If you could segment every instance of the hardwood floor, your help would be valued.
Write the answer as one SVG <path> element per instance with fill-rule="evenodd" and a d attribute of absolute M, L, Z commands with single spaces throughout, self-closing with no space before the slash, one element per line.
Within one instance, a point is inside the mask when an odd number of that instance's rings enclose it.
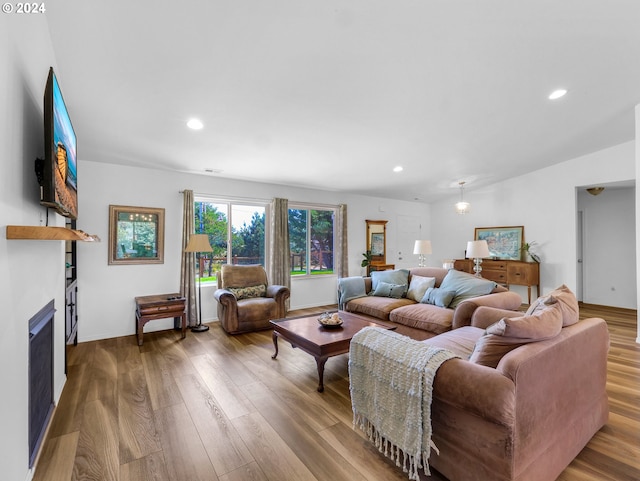
<path fill-rule="evenodd" d="M 270 331 L 233 336 L 227 336 L 215 322 L 207 332 L 188 335 L 183 341 L 176 330 L 145 334 L 144 345 L 138 348 L 135 336 L 84 343 L 70 349 L 69 376 L 37 464 L 34 480 L 166 481 L 361 480 L 407 480 L 406 476 L 385 458 L 357 430 L 353 430 L 347 375 L 347 355 L 330 358 L 325 367 L 325 393 L 317 393 L 317 373 L 313 358 L 281 341 L 279 358 L 272 360 L 273 348 Z M 560 481 L 640 480 L 640 346 L 636 344 L 636 311 L 582 305 L 581 317 L 601 317 L 607 320 L 611 336 L 608 372 L 610 419 L 560 477 Z M 328 307 L 292 312 L 290 316 L 326 311 Z M 435 472 L 429 481 L 446 481 Z"/>

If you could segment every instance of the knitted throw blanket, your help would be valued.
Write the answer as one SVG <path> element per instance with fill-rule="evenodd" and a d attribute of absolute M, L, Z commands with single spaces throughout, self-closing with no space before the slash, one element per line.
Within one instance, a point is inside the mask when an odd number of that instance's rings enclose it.
<path fill-rule="evenodd" d="M 349 365 L 350 389 L 355 426 L 359 427 L 385 456 L 396 461 L 396 465 L 403 468 L 410 480 L 419 480 L 418 470 L 423 466 L 425 474 L 430 475 L 428 463 L 430 449 L 433 445 L 431 441 L 431 412 L 432 384 L 437 370 L 443 362 L 459 356 L 447 350 L 434 347 L 382 328 L 369 327 L 363 329 L 354 336 L 350 344 Z"/>

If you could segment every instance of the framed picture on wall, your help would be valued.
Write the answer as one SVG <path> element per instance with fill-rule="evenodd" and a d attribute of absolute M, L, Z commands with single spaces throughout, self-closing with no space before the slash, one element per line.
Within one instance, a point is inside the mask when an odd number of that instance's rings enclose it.
<path fill-rule="evenodd" d="M 371 233 L 371 255 L 376 256 L 380 256 L 385 255 L 384 249 L 385 243 L 385 233 Z"/>
<path fill-rule="evenodd" d="M 507 227 L 479 227 L 475 228 L 475 240 L 486 240 L 489 248 L 491 258 L 510 260 L 521 260 L 521 250 L 524 240 L 524 226 L 509 226 Z"/>
<path fill-rule="evenodd" d="M 154 264 L 164 264 L 164 216 L 165 210 L 161 208 L 153 208 L 109 205 L 109 265 Z"/>

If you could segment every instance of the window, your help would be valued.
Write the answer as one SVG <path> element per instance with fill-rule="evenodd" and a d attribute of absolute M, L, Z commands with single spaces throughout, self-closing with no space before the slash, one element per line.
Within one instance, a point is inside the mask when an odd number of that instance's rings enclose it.
<path fill-rule="evenodd" d="M 334 274 L 333 260 L 334 230 L 335 209 L 329 208 L 306 208 L 302 206 L 293 206 L 289 210 L 289 227 L 291 262 L 291 276 Z"/>
<path fill-rule="evenodd" d="M 209 240 L 214 252 L 199 254 L 199 268 L 203 271 L 202 281 L 216 281 L 221 264 L 259 264 L 265 266 L 265 238 L 266 210 L 264 205 L 260 205 L 202 199 L 197 199 L 194 203 L 195 233 L 205 233 L 209 235 Z"/>

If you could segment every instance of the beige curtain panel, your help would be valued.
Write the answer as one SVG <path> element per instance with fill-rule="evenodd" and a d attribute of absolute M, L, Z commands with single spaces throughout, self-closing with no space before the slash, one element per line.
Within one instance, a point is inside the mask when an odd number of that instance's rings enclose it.
<path fill-rule="evenodd" d="M 349 277 L 348 250 L 348 244 L 347 240 L 348 236 L 347 223 L 347 204 L 340 204 L 337 212 L 336 225 L 337 232 L 336 239 L 336 245 L 334 249 L 337 253 L 334 257 L 336 264 L 336 272 L 339 278 Z"/>
<path fill-rule="evenodd" d="M 274 198 L 270 206 L 271 230 L 269 280 L 272 284 L 281 285 L 291 288 L 290 267 L 290 249 L 288 219 L 288 199 Z M 286 309 L 288 310 L 289 306 L 289 300 L 287 299 Z"/>
<path fill-rule="evenodd" d="M 183 190 L 183 200 L 184 204 L 183 211 L 182 239 L 181 248 L 181 268 L 180 291 L 181 295 L 186 298 L 186 309 L 187 323 L 189 327 L 195 326 L 197 323 L 195 268 L 194 253 L 185 252 L 190 236 L 194 233 L 194 196 L 192 190 Z"/>

